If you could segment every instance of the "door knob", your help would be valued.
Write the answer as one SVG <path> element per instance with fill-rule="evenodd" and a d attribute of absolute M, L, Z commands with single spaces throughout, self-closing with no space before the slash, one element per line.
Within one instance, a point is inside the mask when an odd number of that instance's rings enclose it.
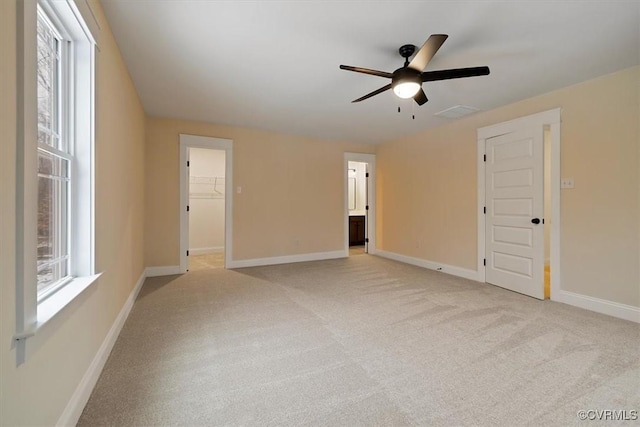
<path fill-rule="evenodd" d="M 538 218 L 533 218 L 531 221 L 531 223 L 535 224 L 539 224 L 540 223 L 540 219 Z"/>

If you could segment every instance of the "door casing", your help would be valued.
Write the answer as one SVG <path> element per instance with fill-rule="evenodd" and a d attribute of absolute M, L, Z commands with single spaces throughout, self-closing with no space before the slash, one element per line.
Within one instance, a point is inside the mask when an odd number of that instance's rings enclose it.
<path fill-rule="evenodd" d="M 561 210 L 560 201 L 560 139 L 561 109 L 558 108 L 477 129 L 478 164 L 477 189 L 478 198 L 477 213 L 478 218 L 477 223 L 478 243 L 477 252 L 478 256 L 477 261 L 478 280 L 486 283 L 486 268 L 484 264 L 486 257 L 486 239 L 484 206 L 486 206 L 485 167 L 484 157 L 487 139 L 513 132 L 519 129 L 537 127 L 549 127 L 550 147 L 551 201 L 550 236 L 550 259 L 551 287 L 550 300 L 557 300 L 561 290 L 560 239 L 560 214 Z"/>
<path fill-rule="evenodd" d="M 186 273 L 188 268 L 188 261 L 186 253 L 189 248 L 189 243 L 188 214 L 186 208 L 189 203 L 189 185 L 187 177 L 187 172 L 188 148 L 200 148 L 221 150 L 225 150 L 225 236 L 224 240 L 225 268 L 229 268 L 232 263 L 232 241 L 233 219 L 232 215 L 233 209 L 233 140 L 210 137 L 180 134 L 180 201 L 179 205 L 180 233 L 179 255 L 180 263 L 180 273 Z"/>

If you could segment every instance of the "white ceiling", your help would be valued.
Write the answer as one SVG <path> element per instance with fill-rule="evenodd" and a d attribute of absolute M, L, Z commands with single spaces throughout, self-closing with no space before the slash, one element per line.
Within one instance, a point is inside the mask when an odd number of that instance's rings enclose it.
<path fill-rule="evenodd" d="M 640 1 L 325 1 L 101 0 L 147 114 L 333 139 L 378 143 L 447 122 L 433 114 L 457 104 L 488 110 L 635 65 L 640 63 Z M 389 83 L 388 79 L 341 70 L 341 64 L 392 72 L 404 64 L 396 49 L 405 43 L 420 46 L 434 32 L 450 35 L 426 70 L 489 65 L 491 75 L 422 84 L 430 102 L 420 107 L 409 101 L 402 101 L 403 112 L 397 114 L 398 100 L 390 91 L 353 105 L 350 101 Z"/>

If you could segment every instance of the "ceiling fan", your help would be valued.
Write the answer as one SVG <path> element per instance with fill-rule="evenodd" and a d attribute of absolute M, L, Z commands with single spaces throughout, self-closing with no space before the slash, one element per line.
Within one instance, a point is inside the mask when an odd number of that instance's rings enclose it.
<path fill-rule="evenodd" d="M 391 88 L 397 96 L 404 99 L 413 98 L 419 106 L 429 101 L 422 87 L 423 82 L 443 80 L 487 75 L 491 72 L 487 66 L 430 71 L 423 71 L 449 35 L 433 33 L 418 51 L 410 62 L 409 58 L 414 54 L 416 46 L 408 44 L 399 47 L 399 53 L 405 60 L 404 66 L 397 69 L 392 73 L 357 67 L 340 65 L 340 69 L 378 76 L 392 79 L 391 83 L 357 99 L 351 102 L 359 102 L 384 92 Z"/>

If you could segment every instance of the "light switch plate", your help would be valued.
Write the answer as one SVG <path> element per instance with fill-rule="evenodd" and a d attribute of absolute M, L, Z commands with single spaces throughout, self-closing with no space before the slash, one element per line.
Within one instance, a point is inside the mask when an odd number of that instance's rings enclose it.
<path fill-rule="evenodd" d="M 562 178 L 561 181 L 561 188 L 570 189 L 574 188 L 574 179 L 572 178 Z"/>

